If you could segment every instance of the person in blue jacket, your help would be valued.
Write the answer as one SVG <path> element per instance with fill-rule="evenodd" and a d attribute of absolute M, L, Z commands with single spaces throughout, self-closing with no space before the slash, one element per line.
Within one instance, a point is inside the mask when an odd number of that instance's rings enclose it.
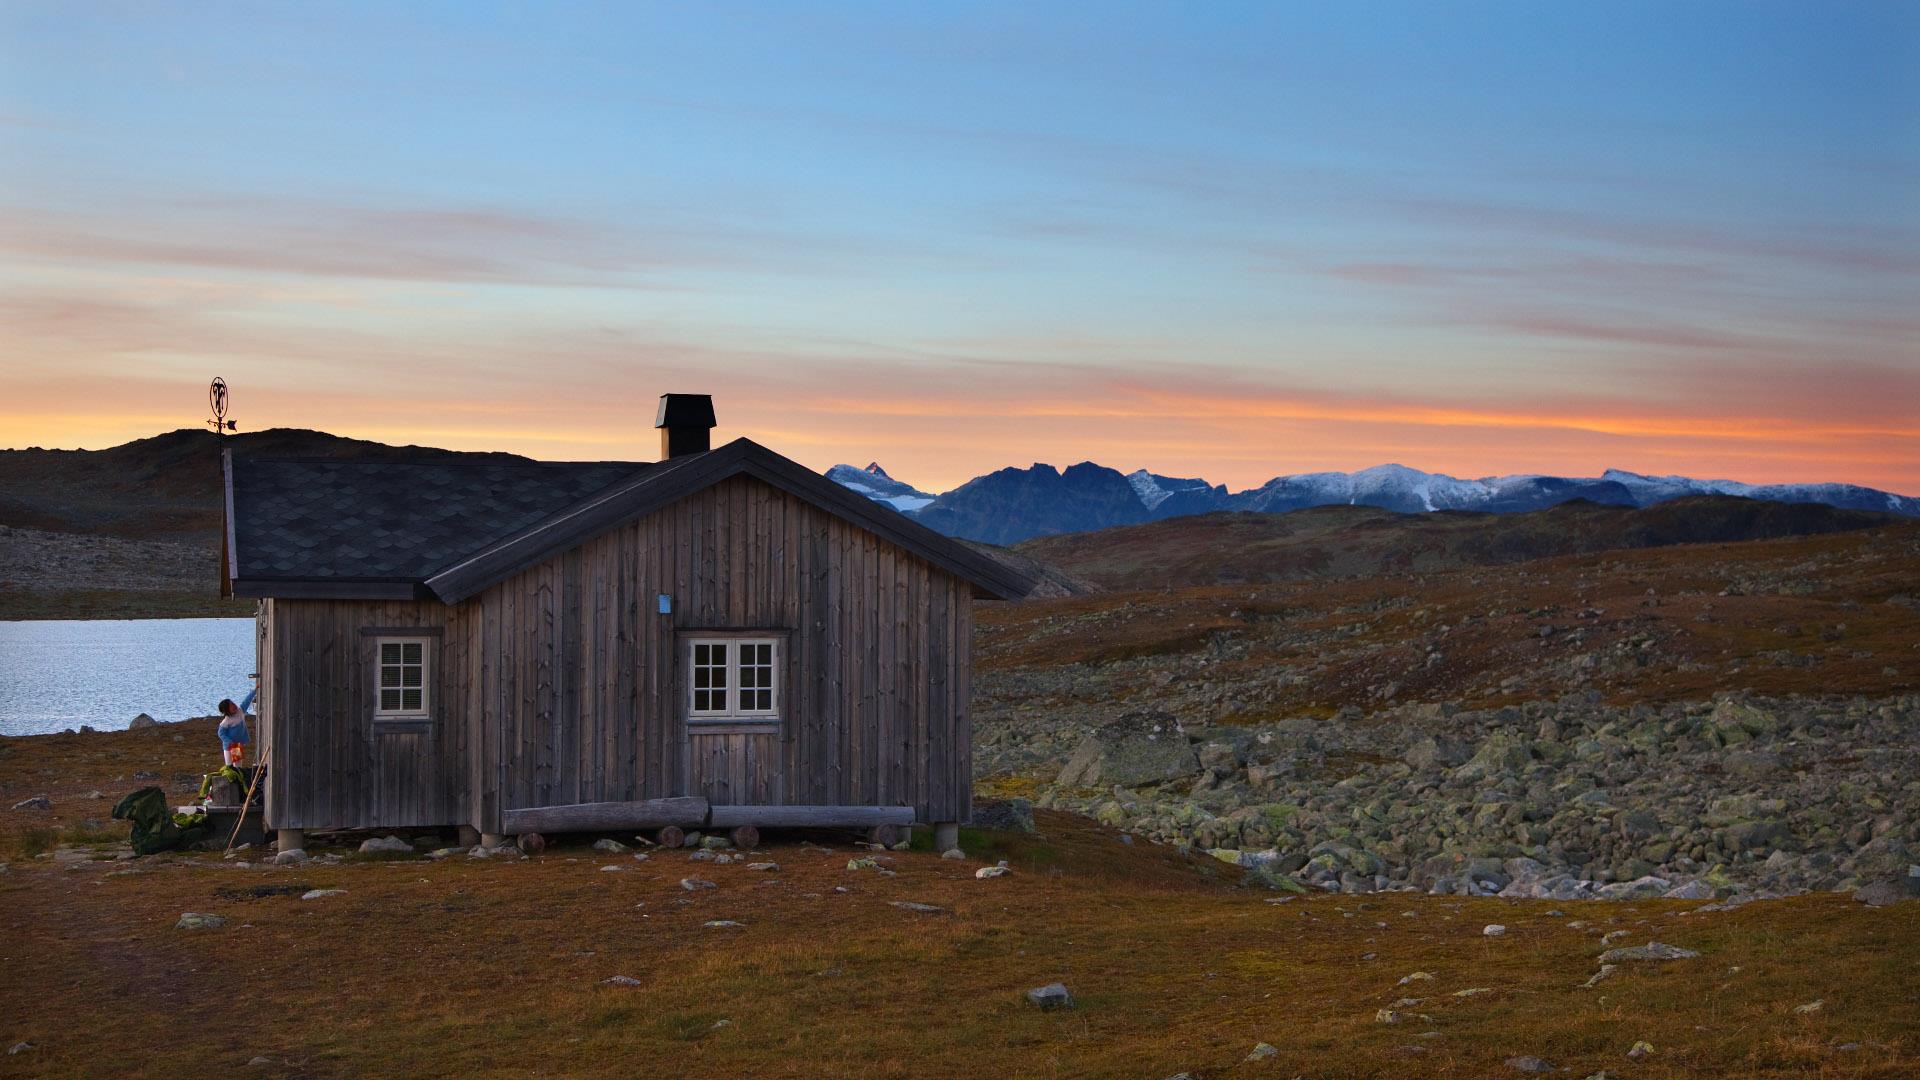
<path fill-rule="evenodd" d="M 229 698 L 221 700 L 218 707 L 223 718 L 216 731 L 221 743 L 223 760 L 226 764 L 237 766 L 242 763 L 246 746 L 249 740 L 246 722 L 248 710 L 255 700 L 258 689 L 256 684 L 238 704 Z"/>

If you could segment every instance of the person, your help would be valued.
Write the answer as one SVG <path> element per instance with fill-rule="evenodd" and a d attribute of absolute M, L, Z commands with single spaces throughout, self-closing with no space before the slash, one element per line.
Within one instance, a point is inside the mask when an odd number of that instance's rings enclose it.
<path fill-rule="evenodd" d="M 221 743 L 223 762 L 237 767 L 242 763 L 248 739 L 248 730 L 246 725 L 247 711 L 255 700 L 258 690 L 256 676 L 256 686 L 250 689 L 238 704 L 231 699 L 223 699 L 218 706 L 222 719 L 216 730 Z"/>

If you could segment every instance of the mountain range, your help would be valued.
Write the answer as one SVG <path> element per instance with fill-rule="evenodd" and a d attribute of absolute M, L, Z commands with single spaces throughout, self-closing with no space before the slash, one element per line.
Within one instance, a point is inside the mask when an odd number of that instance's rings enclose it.
<path fill-rule="evenodd" d="M 1675 476 L 1650 476 L 1612 468 L 1593 478 L 1524 474 L 1468 480 L 1391 463 L 1354 472 L 1321 472 L 1278 476 L 1259 487 L 1236 492 L 1198 478 L 1174 478 L 1142 470 L 1127 474 L 1087 461 L 1061 471 L 1047 464 L 997 470 L 936 496 L 890 477 L 876 462 L 865 469 L 837 465 L 826 474 L 850 489 L 903 510 L 941 533 L 1004 546 L 1044 536 L 1087 531 L 1221 511 L 1282 512 L 1324 506 L 1353 505 L 1410 513 L 1452 510 L 1503 513 L 1534 511 L 1577 500 L 1610 506 L 1642 508 L 1677 498 L 1713 495 L 1920 516 L 1920 499 L 1850 484 L 1753 484 Z"/>

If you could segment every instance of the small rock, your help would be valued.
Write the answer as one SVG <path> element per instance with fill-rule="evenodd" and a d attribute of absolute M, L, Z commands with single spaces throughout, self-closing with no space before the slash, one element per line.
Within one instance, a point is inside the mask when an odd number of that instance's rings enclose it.
<path fill-rule="evenodd" d="M 1801 1015 L 1810 1015 L 1821 1011 L 1824 1007 L 1824 1000 L 1821 999 L 1794 1007 L 1793 1013 Z"/>
<path fill-rule="evenodd" d="M 978 879 L 990 879 L 1008 875 L 1012 873 L 1009 867 L 996 865 L 978 868 L 973 875 Z"/>
<path fill-rule="evenodd" d="M 633 861 L 647 861 L 649 857 L 648 853 L 642 852 L 635 852 L 632 856 Z"/>
<path fill-rule="evenodd" d="M 727 837 L 716 835 L 708 835 L 701 838 L 700 845 L 704 848 L 712 850 L 731 848 L 733 845 Z"/>
<path fill-rule="evenodd" d="M 1618 970 L 1617 965 L 1611 964 L 1602 964 L 1597 972 L 1582 984 L 1582 988 L 1593 988 L 1603 981 L 1609 978 Z"/>
<path fill-rule="evenodd" d="M 681 879 L 680 886 L 683 890 L 691 892 L 706 889 L 712 889 L 717 887 L 716 883 L 703 879 L 689 877 Z"/>
<path fill-rule="evenodd" d="M 935 905 L 918 902 L 897 900 L 889 902 L 891 906 L 914 912 L 927 914 L 944 913 L 948 910 Z"/>
<path fill-rule="evenodd" d="M 710 929 L 721 928 L 731 928 L 744 927 L 743 923 L 734 920 L 724 919 L 706 921 L 703 926 Z"/>
<path fill-rule="evenodd" d="M 964 852 L 958 848 L 951 848 L 941 853 L 941 859 L 961 861 L 967 858 Z"/>
<path fill-rule="evenodd" d="M 1248 1062 L 1254 1062 L 1277 1056 L 1279 1052 L 1274 1046 L 1264 1042 L 1259 1042 L 1252 1050 L 1244 1060 Z"/>
<path fill-rule="evenodd" d="M 627 872 L 629 868 L 622 865 L 608 864 L 599 868 L 600 872 Z"/>
<path fill-rule="evenodd" d="M 13 1045 L 8 1051 L 9 1056 L 16 1055 L 34 1049 L 34 1045 L 29 1042 L 23 1041 Z"/>
<path fill-rule="evenodd" d="M 296 848 L 278 852 L 274 855 L 272 860 L 275 865 L 293 865 L 305 862 L 309 857 L 303 849 Z"/>
<path fill-rule="evenodd" d="M 1026 996 L 1028 1001 L 1044 1010 L 1073 1007 L 1075 1001 L 1063 983 L 1055 982 L 1041 987 L 1028 990 Z"/>
<path fill-rule="evenodd" d="M 846 870 L 856 870 L 871 869 L 875 868 L 877 864 L 870 858 L 855 858 L 848 861 L 846 865 Z"/>
<path fill-rule="evenodd" d="M 642 985 L 641 981 L 632 977 L 624 975 L 616 975 L 603 980 L 603 984 L 627 987 L 636 987 Z"/>
<path fill-rule="evenodd" d="M 1433 974 L 1424 971 L 1416 971 L 1400 979 L 1395 985 L 1404 986 L 1414 982 L 1427 981 L 1432 981 L 1436 978 Z"/>
<path fill-rule="evenodd" d="M 84 797 L 91 800 L 100 800 L 108 798 L 106 793 L 97 789 L 87 793 Z"/>
<path fill-rule="evenodd" d="M 746 869 L 759 872 L 778 872 L 780 868 L 778 864 L 774 862 L 755 862 L 747 864 Z"/>
<path fill-rule="evenodd" d="M 270 1067 L 274 1064 L 272 1060 L 264 1055 L 260 1055 L 253 1058 L 247 1063 L 248 1067 L 259 1068 Z"/>
<path fill-rule="evenodd" d="M 398 837 L 391 836 L 369 839 L 363 842 L 358 849 L 360 853 L 366 854 L 377 853 L 412 853 L 414 849 L 409 842 Z"/>
<path fill-rule="evenodd" d="M 1505 1065 L 1517 1071 L 1527 1073 L 1542 1073 L 1554 1071 L 1554 1067 L 1551 1063 L 1537 1056 L 1526 1055 L 1507 1059 Z"/>
<path fill-rule="evenodd" d="M 128 723 L 128 731 L 157 726 L 158 722 L 151 715 L 141 712 Z M 136 779 L 140 778 L 136 774 Z"/>
<path fill-rule="evenodd" d="M 1476 996 L 1493 992 L 1491 988 L 1476 987 L 1474 988 L 1468 988 L 1453 992 L 1451 996 L 1462 998 Z"/>
<path fill-rule="evenodd" d="M 1483 928 L 1483 935 L 1489 937 L 1504 936 L 1507 932 L 1507 926 L 1500 924 L 1489 924 Z"/>
<path fill-rule="evenodd" d="M 208 913 L 185 912 L 180 917 L 174 928 L 190 930 L 213 929 L 224 926 L 228 921 L 225 917 Z"/>
<path fill-rule="evenodd" d="M 16 811 L 28 810 L 39 811 L 48 811 L 52 809 L 52 804 L 49 798 L 43 794 L 25 799 L 13 805 L 12 809 Z"/>
<path fill-rule="evenodd" d="M 1630 1060 L 1640 1061 L 1653 1054 L 1656 1050 L 1650 1043 L 1643 1041 L 1636 1041 L 1626 1055 Z"/>
<path fill-rule="evenodd" d="M 1651 940 L 1647 945 L 1606 950 L 1599 958 L 1602 964 L 1623 961 L 1650 961 L 1694 958 L 1700 955 L 1697 951 L 1677 947 Z"/>
<path fill-rule="evenodd" d="M 336 889 L 313 889 L 301 894 L 300 900 L 308 901 L 346 894 L 347 890 L 335 888 Z"/>
<path fill-rule="evenodd" d="M 702 862 L 710 862 L 715 861 L 716 857 L 715 853 L 711 850 L 703 848 L 694 851 L 688 855 L 689 861 Z"/>
<path fill-rule="evenodd" d="M 1377 1010 L 1374 1019 L 1376 1024 L 1396 1024 L 1404 1020 L 1404 1014 L 1389 1008 L 1382 1008 Z"/>
<path fill-rule="evenodd" d="M 628 846 L 616 840 L 604 838 L 595 842 L 592 846 L 594 850 L 615 853 L 621 853 L 629 850 Z"/>

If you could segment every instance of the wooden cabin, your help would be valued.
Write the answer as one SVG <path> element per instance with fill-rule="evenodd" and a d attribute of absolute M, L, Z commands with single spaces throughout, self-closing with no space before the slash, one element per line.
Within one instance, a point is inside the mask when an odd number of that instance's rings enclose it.
<path fill-rule="evenodd" d="M 934 825 L 943 849 L 970 814 L 970 648 L 972 600 L 1021 598 L 1031 586 L 1018 572 L 745 438 L 711 450 L 712 402 L 703 395 L 665 395 L 657 417 L 664 457 L 657 463 L 548 463 L 440 455 L 360 460 L 226 460 L 226 591 L 258 598 L 259 702 L 266 821 L 286 851 L 313 829 L 450 827 L 490 845 L 517 834 L 618 829 Z"/>

